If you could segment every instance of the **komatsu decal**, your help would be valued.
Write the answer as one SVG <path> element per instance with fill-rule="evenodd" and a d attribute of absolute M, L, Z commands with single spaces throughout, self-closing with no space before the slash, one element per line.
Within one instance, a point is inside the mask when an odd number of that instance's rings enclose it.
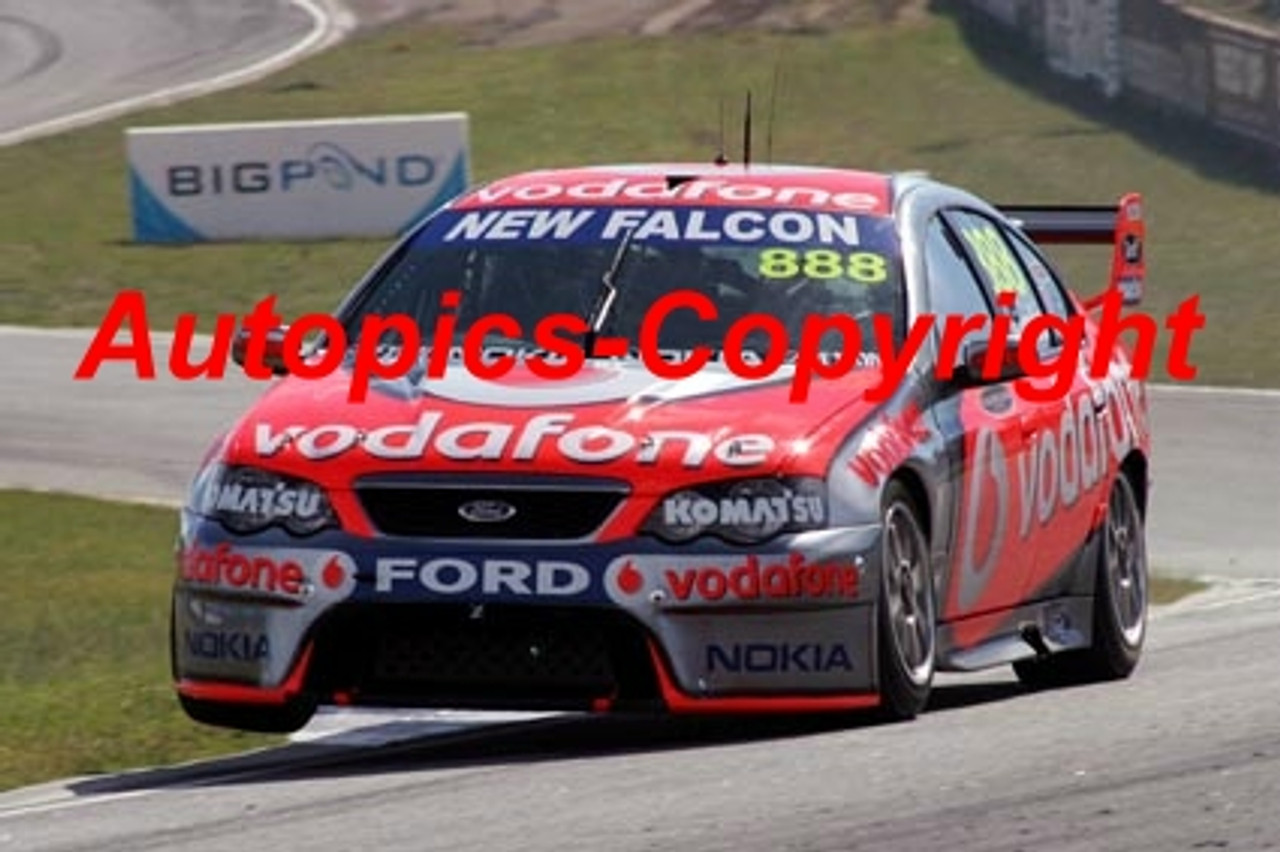
<path fill-rule="evenodd" d="M 201 509 L 206 515 L 216 512 L 229 512 L 262 515 L 272 519 L 293 517 L 307 519 L 317 516 L 322 510 L 322 493 L 315 486 L 290 487 L 282 485 L 264 486 L 251 486 L 233 482 L 220 485 L 210 491 Z"/>
<path fill-rule="evenodd" d="M 825 507 L 821 497 L 814 495 L 795 495 L 788 497 L 725 497 L 718 500 L 676 495 L 663 501 L 664 520 L 667 525 L 729 525 L 769 523 L 774 524 L 821 524 L 825 522 Z"/>

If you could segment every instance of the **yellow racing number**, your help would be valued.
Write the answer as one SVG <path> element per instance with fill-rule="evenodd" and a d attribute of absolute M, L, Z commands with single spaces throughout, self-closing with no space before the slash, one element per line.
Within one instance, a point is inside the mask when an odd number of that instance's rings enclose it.
<path fill-rule="evenodd" d="M 888 268 L 886 259 L 879 254 L 865 251 L 846 254 L 833 250 L 819 249 L 802 251 L 780 248 L 762 250 L 759 260 L 758 272 L 763 277 L 771 279 L 786 279 L 801 276 L 816 280 L 825 280 L 845 278 L 865 284 L 880 284 L 888 279 Z"/>
<path fill-rule="evenodd" d="M 1017 294 L 1023 294 L 1029 291 L 1029 285 L 1016 258 L 1005 241 L 991 224 L 962 229 L 962 235 L 974 252 L 978 261 L 988 276 L 996 293 L 1011 292 Z"/>

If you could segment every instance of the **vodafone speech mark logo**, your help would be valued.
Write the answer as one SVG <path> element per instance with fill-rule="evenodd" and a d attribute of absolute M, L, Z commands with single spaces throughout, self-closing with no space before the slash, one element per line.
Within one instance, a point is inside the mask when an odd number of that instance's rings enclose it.
<path fill-rule="evenodd" d="M 606 571 L 606 588 L 620 603 L 646 596 L 652 603 L 673 605 L 688 604 L 799 601 L 852 601 L 858 598 L 861 582 L 861 566 L 852 561 L 816 564 L 808 562 L 801 553 L 789 554 L 699 557 L 646 555 L 625 557 L 615 560 Z"/>

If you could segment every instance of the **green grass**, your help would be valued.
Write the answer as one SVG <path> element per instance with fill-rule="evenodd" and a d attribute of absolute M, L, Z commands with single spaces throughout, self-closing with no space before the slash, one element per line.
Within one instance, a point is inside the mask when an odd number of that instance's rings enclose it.
<path fill-rule="evenodd" d="M 1123 190 L 1140 189 L 1148 197 L 1150 281 L 1147 309 L 1162 317 L 1190 294 L 1200 294 L 1208 325 L 1196 338 L 1190 354 L 1203 382 L 1260 385 L 1280 384 L 1280 349 L 1273 344 L 1280 319 L 1279 197 L 1253 186 L 1225 152 L 1210 166 L 1171 155 L 1163 138 L 1140 140 L 1009 76 L 995 74 L 972 54 L 952 20 L 926 15 L 905 24 L 875 24 L 826 33 L 776 35 L 751 32 L 651 39 L 620 38 L 523 49 L 491 50 L 468 47 L 457 36 L 409 23 L 367 36 L 251 87 L 0 151 L 0 323 L 96 325 L 117 290 L 135 286 L 146 291 L 153 325 L 168 328 L 177 312 L 198 311 L 210 329 L 212 312 L 243 312 L 268 292 L 279 294 L 284 315 L 329 309 L 385 247 L 382 241 L 146 247 L 130 245 L 122 136 L 125 126 L 456 110 L 470 113 L 476 178 L 484 179 L 524 168 L 592 162 L 661 159 L 709 160 L 715 150 L 718 99 L 728 94 L 731 118 L 748 86 L 764 104 L 777 58 L 782 80 L 774 137 L 775 159 L 883 169 L 921 168 L 1001 201 L 1084 203 L 1114 200 Z M 1075 278 L 1078 290 L 1094 291 L 1103 283 L 1097 275 Z"/>
<path fill-rule="evenodd" d="M 175 511 L 150 507 L 120 505 L 81 498 L 0 490 L 0 587 L 4 588 L 4 613 L 0 623 L 0 789 L 61 777 L 179 761 L 242 750 L 277 740 L 204 727 L 188 720 L 179 707 L 171 687 L 168 659 L 168 590 L 173 574 L 171 553 L 176 529 Z"/>

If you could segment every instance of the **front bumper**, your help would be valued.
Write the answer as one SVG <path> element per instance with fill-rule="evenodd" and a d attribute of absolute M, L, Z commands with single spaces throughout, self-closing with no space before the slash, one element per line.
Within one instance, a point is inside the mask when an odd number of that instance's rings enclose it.
<path fill-rule="evenodd" d="M 879 527 L 872 526 L 825 530 L 780 538 L 760 548 L 732 548 L 713 540 L 675 549 L 647 539 L 630 539 L 605 545 L 364 538 L 332 530 L 302 541 L 276 530 L 245 537 L 233 536 L 213 521 L 184 511 L 178 574 L 173 591 L 173 668 L 178 690 L 189 697 L 237 703 L 283 703 L 304 692 L 324 702 L 467 707 L 614 709 L 653 704 L 678 712 L 844 709 L 875 703 L 875 608 L 879 566 Z"/>

